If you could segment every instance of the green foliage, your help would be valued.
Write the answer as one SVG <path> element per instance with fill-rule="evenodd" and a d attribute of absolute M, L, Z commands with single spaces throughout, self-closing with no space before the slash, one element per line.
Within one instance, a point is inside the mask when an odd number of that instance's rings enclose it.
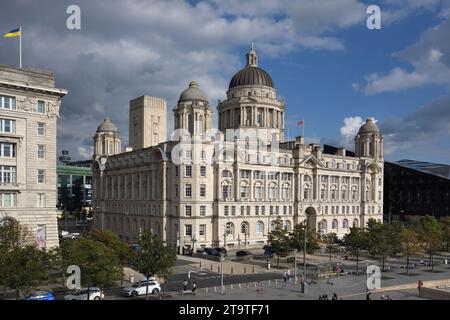
<path fill-rule="evenodd" d="M 15 247 L 5 255 L 2 257 L 2 266 L 0 274 L 4 285 L 17 291 L 17 299 L 20 295 L 20 291 L 27 291 L 39 285 L 40 283 L 48 278 L 48 271 L 49 263 L 47 254 L 43 251 L 39 249 L 34 245 L 24 245 L 26 246 Z"/>
<path fill-rule="evenodd" d="M 64 270 L 71 265 L 76 265 L 80 267 L 81 273 L 81 282 L 83 286 L 88 287 L 97 286 L 101 288 L 105 288 L 114 286 L 118 280 L 122 279 L 123 271 L 119 258 L 116 254 L 113 249 L 98 241 L 87 238 L 84 238 L 79 240 L 69 240 L 64 242 L 61 246 L 61 264 Z"/>
<path fill-rule="evenodd" d="M 433 271 L 433 257 L 436 253 L 442 246 L 444 238 L 444 228 L 435 217 L 429 216 L 425 216 L 417 223 L 416 228 L 419 235 L 420 240 L 423 244 L 425 251 L 429 254 L 431 266 Z"/>
<path fill-rule="evenodd" d="M 292 240 L 290 240 L 287 231 L 284 229 L 282 221 L 279 216 L 274 222 L 274 230 L 271 231 L 268 236 L 268 243 L 271 248 L 273 253 L 277 255 L 277 268 L 279 265 L 279 261 L 280 257 L 284 257 L 288 255 L 291 251 L 291 246 Z"/>
<path fill-rule="evenodd" d="M 358 267 L 360 255 L 362 250 L 366 249 L 368 245 L 368 241 L 367 236 L 364 229 L 360 228 L 352 227 L 349 233 L 345 235 L 343 239 L 346 249 L 356 260 L 356 271 L 358 271 Z"/>
<path fill-rule="evenodd" d="M 370 219 L 368 224 L 367 233 L 367 237 L 369 253 L 374 256 L 380 259 L 383 270 L 384 268 L 384 264 L 387 257 L 393 253 L 393 244 L 390 237 L 392 232 L 391 231 L 391 226 L 387 224 L 383 224 L 372 219 Z"/>
<path fill-rule="evenodd" d="M 410 228 L 404 227 L 401 233 L 401 252 L 405 255 L 407 260 L 406 262 L 407 270 L 408 275 L 409 273 L 409 263 L 410 257 L 417 255 L 421 248 L 420 239 L 420 235 L 416 232 Z"/>
<path fill-rule="evenodd" d="M 123 267 L 132 265 L 135 258 L 135 252 L 111 230 L 103 230 L 94 228 L 87 234 L 86 238 L 103 244 L 112 251 L 114 255 L 118 258 L 120 265 Z"/>
<path fill-rule="evenodd" d="M 172 249 L 166 246 L 158 236 L 151 233 L 151 231 L 147 231 L 142 234 L 140 241 L 141 249 L 137 254 L 135 261 L 135 269 L 146 276 L 148 278 L 151 276 L 156 275 L 167 279 L 171 273 L 176 260 L 176 252 Z M 146 292 L 146 298 L 148 298 L 148 292 Z"/>
<path fill-rule="evenodd" d="M 442 239 L 445 244 L 445 249 L 448 253 L 450 249 L 450 216 L 440 217 L 440 222 L 442 226 L 443 230 L 443 239 Z"/>

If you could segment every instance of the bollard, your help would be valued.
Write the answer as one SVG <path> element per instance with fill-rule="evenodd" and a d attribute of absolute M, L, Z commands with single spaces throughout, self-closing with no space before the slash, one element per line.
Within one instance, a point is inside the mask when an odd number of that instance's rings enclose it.
<path fill-rule="evenodd" d="M 244 274 L 246 274 L 246 267 L 244 267 Z"/>
<path fill-rule="evenodd" d="M 231 267 L 231 274 L 233 274 L 233 267 Z"/>
<path fill-rule="evenodd" d="M 218 271 L 216 272 L 220 273 L 220 266 L 218 266 L 217 269 Z"/>
<path fill-rule="evenodd" d="M 205 292 L 208 293 L 208 288 L 206 288 Z"/>
<path fill-rule="evenodd" d="M 252 270 L 253 274 L 255 271 L 255 267 L 253 265 Z"/>
<path fill-rule="evenodd" d="M 212 272 L 213 269 L 213 265 L 211 263 L 210 268 Z"/>
<path fill-rule="evenodd" d="M 202 265 L 202 261 L 200 261 L 200 266 L 199 266 L 201 269 Z"/>

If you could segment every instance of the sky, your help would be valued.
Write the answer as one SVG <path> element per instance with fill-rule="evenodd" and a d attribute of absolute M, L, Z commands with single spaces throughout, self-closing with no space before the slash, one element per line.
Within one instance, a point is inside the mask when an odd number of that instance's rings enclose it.
<path fill-rule="evenodd" d="M 57 86 L 69 90 L 69 94 L 63 99 L 58 124 L 58 150 L 69 150 L 74 161 L 92 157 L 93 135 L 105 116 L 110 116 L 121 132 L 123 147 L 128 143 L 128 101 L 143 94 L 166 98 L 168 105 L 168 130 L 173 128 L 172 110 L 180 94 L 195 79 L 209 98 L 214 114 L 214 126 L 217 127 L 217 100 L 225 99 L 230 79 L 245 63 L 245 55 L 253 41 L 259 60 L 259 65 L 272 76 L 279 97 L 286 100 L 286 135 L 292 138 L 302 133 L 297 121 L 304 120 L 306 140 L 354 149 L 353 138 L 365 118 L 374 117 L 384 136 L 386 160 L 411 159 L 450 164 L 450 0 L 385 0 L 368 2 L 355 0 L 211 0 L 193 1 L 171 0 L 82 0 L 1 1 L 0 8 L 0 33 L 5 33 L 19 26 L 23 26 L 23 66 L 53 70 Z M 0 64 L 18 66 L 18 38 L 0 38 Z M 368 30 L 366 8 L 373 3 L 381 8 L 381 30 Z M 74 4 L 81 8 L 81 30 L 69 30 L 66 25 L 68 6 Z"/>

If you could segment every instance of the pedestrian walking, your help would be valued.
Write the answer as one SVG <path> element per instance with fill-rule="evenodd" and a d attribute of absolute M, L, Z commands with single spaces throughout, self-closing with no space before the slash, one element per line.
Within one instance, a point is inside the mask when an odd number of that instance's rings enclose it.
<path fill-rule="evenodd" d="M 418 282 L 417 289 L 418 287 L 418 292 L 420 295 L 421 288 L 423 287 L 423 283 L 420 279 Z"/>
<path fill-rule="evenodd" d="M 290 282 L 291 281 L 291 277 L 290 270 L 289 268 L 287 271 L 287 278 Z"/>
<path fill-rule="evenodd" d="M 196 295 L 197 284 L 195 281 L 193 284 L 192 291 L 193 295 Z"/>
<path fill-rule="evenodd" d="M 332 300 L 339 300 L 338 297 L 336 293 L 333 293 Z"/>
<path fill-rule="evenodd" d="M 185 279 L 183 283 L 183 290 L 186 291 L 187 291 L 188 287 L 188 283 L 186 279 Z"/>
<path fill-rule="evenodd" d="M 371 300 L 371 294 L 369 291 L 366 296 L 366 300 Z"/>
<path fill-rule="evenodd" d="M 284 272 L 283 279 L 284 279 L 284 283 L 288 282 L 287 281 L 287 272 Z"/>

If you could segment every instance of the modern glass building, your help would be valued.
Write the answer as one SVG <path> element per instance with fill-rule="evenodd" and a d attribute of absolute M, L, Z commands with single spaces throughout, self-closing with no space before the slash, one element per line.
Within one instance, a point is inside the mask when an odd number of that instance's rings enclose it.
<path fill-rule="evenodd" d="M 90 167 L 81 167 L 69 165 L 57 165 L 58 187 L 58 208 L 62 210 L 67 209 L 68 212 L 73 212 L 77 210 L 81 213 L 83 209 L 87 210 L 92 209 L 92 171 Z"/>
<path fill-rule="evenodd" d="M 440 164 L 410 160 L 402 160 L 397 162 L 385 162 L 384 208 L 385 218 L 385 222 L 391 219 L 414 215 L 430 215 L 438 217 L 450 215 L 450 165 Z"/>

